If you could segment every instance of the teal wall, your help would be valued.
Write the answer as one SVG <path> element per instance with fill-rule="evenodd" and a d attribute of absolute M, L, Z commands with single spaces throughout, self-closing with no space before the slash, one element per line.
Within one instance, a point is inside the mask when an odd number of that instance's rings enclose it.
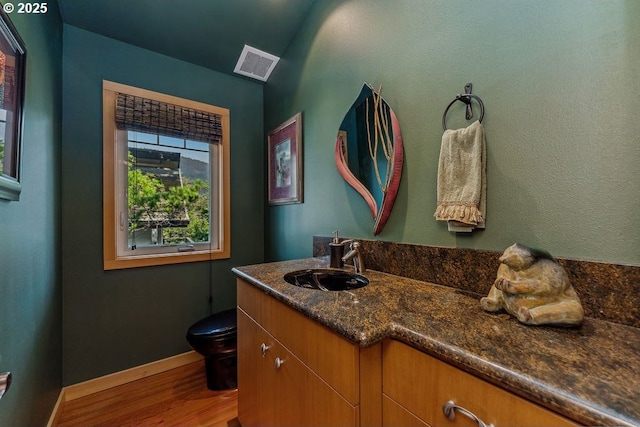
<path fill-rule="evenodd" d="M 263 258 L 263 89 L 261 84 L 219 73 L 94 34 L 65 24 L 63 46 L 62 241 L 63 305 L 63 386 L 189 351 L 185 336 L 189 325 L 210 313 L 208 298 L 211 289 L 213 297 L 212 311 L 216 312 L 235 305 L 235 279 L 230 270 L 233 266 L 261 262 Z M 102 206 L 102 83 L 104 79 L 228 108 L 231 116 L 231 260 L 111 271 L 103 271 Z"/>
<path fill-rule="evenodd" d="M 340 179 L 333 162 L 333 148 L 338 127 L 365 80 L 376 87 L 383 85 L 382 94 L 399 117 L 405 144 L 405 167 L 395 208 L 378 239 L 441 246 L 501 250 L 516 241 L 549 250 L 554 256 L 626 264 L 640 265 L 640 142 L 640 97 L 634 94 L 640 93 L 640 2 L 635 0 L 499 1 L 364 0 L 317 1 L 265 88 L 265 130 L 271 129 L 300 110 L 304 114 L 304 204 L 266 208 L 267 238 L 265 244 L 267 260 L 310 256 L 312 235 L 330 235 L 336 228 L 344 235 L 371 239 L 373 222 L 362 199 Z M 488 205 L 486 230 L 468 235 L 449 233 L 445 224 L 435 221 L 437 165 L 442 134 L 441 119 L 445 107 L 470 81 L 486 106 Z M 447 115 L 449 128 L 466 127 L 462 104 Z"/>
<path fill-rule="evenodd" d="M 342 234 L 371 239 L 373 222 L 364 201 L 340 179 L 332 160 L 337 127 L 365 81 L 384 88 L 382 94 L 399 116 L 405 142 L 406 165 L 396 207 L 379 240 L 499 250 L 515 241 L 549 249 L 555 256 L 639 265 L 640 159 L 640 96 L 640 27 L 636 25 L 640 4 L 636 1 L 522 1 L 321 0 L 315 6 L 264 89 L 260 84 L 218 73 L 61 24 L 54 1 L 46 15 L 11 15 L 28 49 L 22 189 L 20 202 L 0 202 L 0 371 L 12 370 L 15 382 L 0 403 L 0 425 L 25 426 L 45 424 L 61 387 L 186 351 L 185 329 L 197 319 L 236 303 L 231 266 L 311 255 L 311 235 L 328 235 L 337 228 Z M 232 155 L 232 259 L 227 261 L 104 272 L 102 268 L 102 189 L 101 84 L 102 78 L 226 107 L 231 110 Z M 469 80 L 485 102 L 488 155 L 488 229 L 469 236 L 452 234 L 433 219 L 441 114 L 450 100 Z M 264 208 L 264 134 L 298 111 L 304 113 L 305 203 Z M 460 109 L 449 116 L 450 127 L 465 126 Z M 206 301 L 213 294 L 212 308 Z"/>
<path fill-rule="evenodd" d="M 9 202 L 0 199 L 0 371 L 12 371 L 13 382 L 9 391 L 0 402 L 0 426 L 41 426 L 46 424 L 60 391 L 62 361 L 61 356 L 60 208 L 61 80 L 62 26 L 55 0 L 49 3 L 49 13 L 41 15 L 11 15 L 11 19 L 25 43 L 27 50 L 27 72 L 24 115 L 22 174 L 22 191 L 19 201 Z"/>

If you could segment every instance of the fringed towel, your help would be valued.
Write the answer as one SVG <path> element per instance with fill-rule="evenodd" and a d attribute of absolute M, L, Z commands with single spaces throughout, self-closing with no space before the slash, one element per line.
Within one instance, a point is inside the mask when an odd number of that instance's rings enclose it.
<path fill-rule="evenodd" d="M 449 221 L 449 225 L 471 228 L 484 228 L 484 224 L 486 209 L 486 175 L 485 171 L 486 155 L 484 129 L 480 121 L 476 121 L 466 128 L 454 130 L 445 130 L 442 139 L 438 170 L 437 195 L 437 208 L 434 216 L 441 221 Z"/>

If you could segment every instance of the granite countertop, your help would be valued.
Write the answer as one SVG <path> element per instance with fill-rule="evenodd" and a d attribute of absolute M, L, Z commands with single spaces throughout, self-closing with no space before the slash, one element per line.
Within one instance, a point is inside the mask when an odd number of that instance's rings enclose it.
<path fill-rule="evenodd" d="M 354 343 L 366 347 L 387 338 L 397 339 L 586 425 L 640 425 L 640 329 L 586 317 L 582 327 L 570 329 L 545 326 L 525 326 L 506 314 L 490 314 L 481 309 L 478 295 L 452 288 L 370 270 L 365 273 L 371 283 L 366 287 L 345 292 L 326 292 L 301 288 L 286 283 L 283 278 L 284 273 L 299 269 L 328 267 L 328 259 L 324 257 L 253 265 L 234 268 L 234 273 L 279 300 L 330 328 Z"/>

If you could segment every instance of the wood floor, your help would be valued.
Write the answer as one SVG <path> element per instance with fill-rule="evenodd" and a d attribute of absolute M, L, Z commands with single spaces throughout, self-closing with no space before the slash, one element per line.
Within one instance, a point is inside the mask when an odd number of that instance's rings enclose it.
<path fill-rule="evenodd" d="M 207 388 L 203 362 L 199 361 L 107 390 L 69 401 L 64 403 L 56 425 L 60 427 L 88 427 L 107 426 L 111 427 L 146 426 L 221 426 L 238 427 L 237 414 L 237 390 L 225 391 L 212 391 Z"/>

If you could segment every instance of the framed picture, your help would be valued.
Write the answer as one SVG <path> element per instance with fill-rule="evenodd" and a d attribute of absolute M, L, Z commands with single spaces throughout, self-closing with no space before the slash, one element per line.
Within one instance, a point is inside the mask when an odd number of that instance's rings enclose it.
<path fill-rule="evenodd" d="M 25 75 L 26 48 L 22 40 L 5 12 L 0 7 L 0 198 L 8 200 L 19 200 L 21 190 L 20 177 L 20 171 L 22 144 L 22 127 Z"/>
<path fill-rule="evenodd" d="M 298 113 L 283 123 L 278 128 L 268 133 L 268 201 L 270 205 L 277 205 L 299 203 L 303 203 L 302 136 L 302 114 Z"/>

